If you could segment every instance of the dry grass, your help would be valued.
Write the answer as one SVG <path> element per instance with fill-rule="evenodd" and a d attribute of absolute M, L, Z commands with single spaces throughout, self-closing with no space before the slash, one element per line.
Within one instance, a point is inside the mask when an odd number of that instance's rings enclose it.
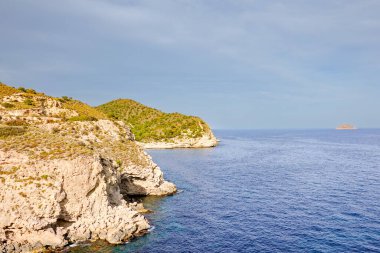
<path fill-rule="evenodd" d="M 101 119 L 107 119 L 107 116 L 102 112 L 86 104 L 76 100 L 68 100 L 63 103 L 64 108 L 76 111 L 79 115 L 78 117 L 75 117 L 70 120 L 74 121 L 91 121 Z"/>
<path fill-rule="evenodd" d="M 40 159 L 49 159 L 72 158 L 83 155 L 92 155 L 93 151 L 85 146 L 83 146 L 81 142 L 72 137 L 66 137 L 45 131 L 38 128 L 30 127 L 28 131 L 25 135 L 21 136 L 8 136 L 1 139 L 0 142 L 1 149 L 5 151 L 15 151 L 19 153 L 25 153 L 33 158 Z"/>
<path fill-rule="evenodd" d="M 5 110 L 28 109 L 34 108 L 32 113 L 40 111 L 35 109 L 43 109 L 51 99 L 59 101 L 63 108 L 77 112 L 79 116 L 66 120 L 57 115 L 57 119 L 62 121 L 58 124 L 51 128 L 40 125 L 26 124 L 26 119 L 21 118 L 13 121 L 7 121 L 7 125 L 0 125 L 0 150 L 7 152 L 11 151 L 27 155 L 31 160 L 74 159 L 81 156 L 91 156 L 98 154 L 114 160 L 118 167 L 122 167 L 131 165 L 144 166 L 149 166 L 149 161 L 141 148 L 132 141 L 128 140 L 127 135 L 127 131 L 118 125 L 120 131 L 118 140 L 111 136 L 107 133 L 102 131 L 94 121 L 108 118 L 105 113 L 86 104 L 66 97 L 62 98 L 55 98 L 27 89 L 18 89 L 10 87 L 0 83 L 0 97 L 21 93 L 21 97 L 15 97 L 14 101 L 2 101 Z M 35 115 L 38 117 L 44 117 L 44 115 Z M 89 121 L 87 122 L 74 122 L 76 121 Z M 28 182 L 33 180 L 27 179 Z"/>
<path fill-rule="evenodd" d="M 21 92 L 19 90 L 13 87 L 8 86 L 0 82 L 0 97 L 12 95 L 16 93 Z"/>
<path fill-rule="evenodd" d="M 6 137 L 22 135 L 26 132 L 26 128 L 22 127 L 6 126 L 1 126 L 0 124 L 0 138 L 6 138 Z"/>

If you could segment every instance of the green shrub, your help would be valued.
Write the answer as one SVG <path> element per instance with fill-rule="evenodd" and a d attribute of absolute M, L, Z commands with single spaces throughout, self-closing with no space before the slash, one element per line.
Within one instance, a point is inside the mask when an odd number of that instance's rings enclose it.
<path fill-rule="evenodd" d="M 32 94 L 37 94 L 37 92 L 33 89 L 26 89 L 26 91 L 24 92 Z"/>
<path fill-rule="evenodd" d="M 1 166 L 0 169 L 0 175 L 10 175 L 15 173 L 21 168 L 19 167 L 14 166 L 10 169 L 12 170 L 5 171 L 1 169 Z"/>
<path fill-rule="evenodd" d="M 14 119 L 16 120 L 7 121 L 5 124 L 9 126 L 26 126 L 28 125 L 27 122 L 24 121 L 20 119 Z"/>
<path fill-rule="evenodd" d="M 13 104 L 5 102 L 6 103 L 2 103 L 2 106 L 6 108 L 14 108 L 15 106 Z"/>
<path fill-rule="evenodd" d="M 63 103 L 73 100 L 71 97 L 65 96 L 61 96 L 63 97 L 59 98 L 59 101 Z"/>
<path fill-rule="evenodd" d="M 80 116 L 75 116 L 71 118 L 67 119 L 70 121 L 97 121 L 98 119 L 94 117 L 85 115 L 78 115 Z"/>
<path fill-rule="evenodd" d="M 14 94 L 19 92 L 19 90 L 13 87 L 8 86 L 2 83 L 0 83 L 0 97 L 7 96 Z"/>
<path fill-rule="evenodd" d="M 20 135 L 24 134 L 26 131 L 26 129 L 21 127 L 13 127 L 9 126 L 9 127 L 0 126 L 0 138 L 2 137 L 6 137 Z"/>
<path fill-rule="evenodd" d="M 75 117 L 69 120 L 73 121 L 91 121 L 101 119 L 107 119 L 107 116 L 102 112 L 86 104 L 76 100 L 68 100 L 63 104 L 64 108 L 76 111 L 79 115 L 78 117 Z"/>
<path fill-rule="evenodd" d="M 33 106 L 34 104 L 33 100 L 29 98 L 28 98 L 24 100 L 24 104 L 25 104 L 29 106 Z"/>

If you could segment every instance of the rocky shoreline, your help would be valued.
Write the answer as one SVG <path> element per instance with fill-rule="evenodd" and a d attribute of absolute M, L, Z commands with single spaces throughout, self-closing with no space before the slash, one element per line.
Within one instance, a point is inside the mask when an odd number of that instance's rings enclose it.
<path fill-rule="evenodd" d="M 186 148 L 207 148 L 214 147 L 218 145 L 218 141 L 212 132 L 206 132 L 202 137 L 196 138 L 191 138 L 173 139 L 169 142 L 150 142 L 146 143 L 142 142 L 138 142 L 136 143 L 145 149 L 165 149 Z"/>

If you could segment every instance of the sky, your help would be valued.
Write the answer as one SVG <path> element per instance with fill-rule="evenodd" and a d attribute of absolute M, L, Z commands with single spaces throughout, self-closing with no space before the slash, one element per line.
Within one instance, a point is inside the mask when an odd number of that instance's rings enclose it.
<path fill-rule="evenodd" d="M 130 98 L 167 112 L 177 112 L 200 116 L 216 129 L 330 128 L 334 128 L 341 123 L 351 123 L 363 128 L 380 126 L 380 0 L 160 0 L 0 0 L 0 81 L 13 86 L 24 86 L 55 96 L 70 96 L 95 106 L 118 98 Z"/>

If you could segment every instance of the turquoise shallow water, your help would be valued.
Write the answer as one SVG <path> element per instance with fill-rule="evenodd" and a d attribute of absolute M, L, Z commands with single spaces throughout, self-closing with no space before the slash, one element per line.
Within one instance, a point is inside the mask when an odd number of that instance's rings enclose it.
<path fill-rule="evenodd" d="M 155 211 L 147 216 L 154 228 L 150 234 L 124 245 L 115 247 L 101 243 L 81 248 L 80 252 L 380 252 L 380 130 L 337 131 L 333 130 L 260 130 L 255 131 L 216 131 L 216 135 L 222 141 L 219 147 L 212 149 L 153 150 L 149 152 L 165 173 L 165 178 L 177 184 L 181 192 L 173 196 L 164 198 L 148 198 L 144 200 L 146 207 Z"/>

